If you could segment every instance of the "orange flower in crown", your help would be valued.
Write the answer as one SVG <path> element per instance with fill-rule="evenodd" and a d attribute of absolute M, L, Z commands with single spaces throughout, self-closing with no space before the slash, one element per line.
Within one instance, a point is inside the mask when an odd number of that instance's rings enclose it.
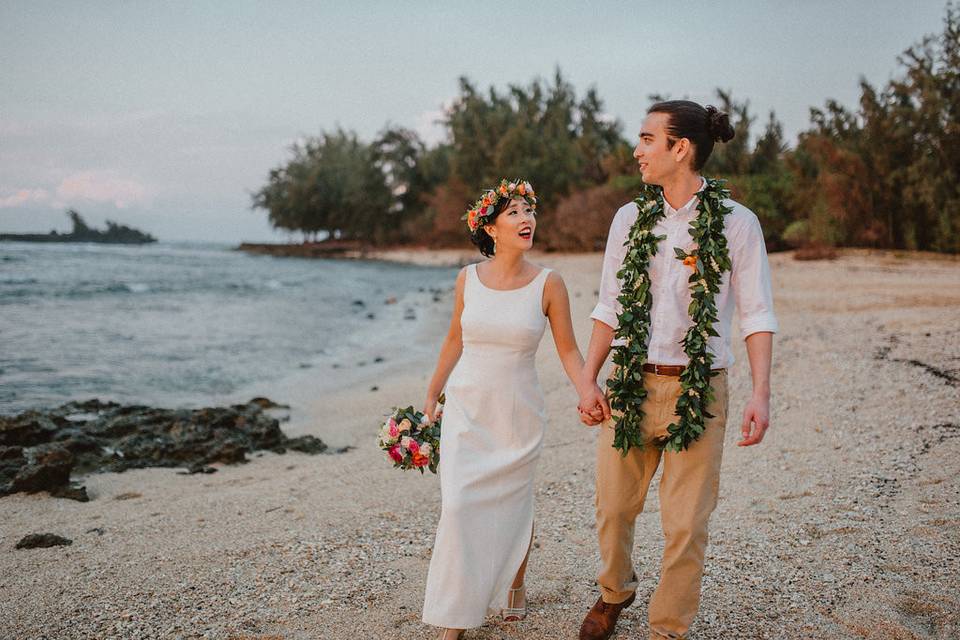
<path fill-rule="evenodd" d="M 464 217 L 471 232 L 475 232 L 479 227 L 486 223 L 494 211 L 498 203 L 502 199 L 523 198 L 532 208 L 536 209 L 537 199 L 533 188 L 528 181 L 520 179 L 509 181 L 503 178 L 497 187 L 486 190 L 468 211 Z"/>

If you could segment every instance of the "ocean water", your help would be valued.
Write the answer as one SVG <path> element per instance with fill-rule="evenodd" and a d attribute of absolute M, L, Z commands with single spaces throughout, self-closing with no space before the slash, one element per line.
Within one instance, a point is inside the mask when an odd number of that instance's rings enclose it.
<path fill-rule="evenodd" d="M 203 406 L 251 396 L 294 372 L 316 371 L 318 389 L 349 368 L 377 359 L 382 352 L 397 353 L 404 343 L 425 345 L 423 324 L 436 306 L 447 307 L 456 270 L 363 261 L 306 259 L 248 255 L 221 244 L 163 243 L 141 246 L 118 246 L 91 244 L 42 244 L 1 242 L 0 247 L 0 415 L 94 397 L 128 403 L 162 406 Z M 442 302 L 433 300 L 439 289 Z"/>

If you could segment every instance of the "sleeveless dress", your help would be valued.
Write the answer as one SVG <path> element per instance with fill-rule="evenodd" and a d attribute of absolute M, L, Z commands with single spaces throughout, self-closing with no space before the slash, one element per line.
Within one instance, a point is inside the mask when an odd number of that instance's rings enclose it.
<path fill-rule="evenodd" d="M 422 621 L 433 626 L 468 629 L 482 625 L 485 617 L 506 608 L 509 589 L 531 543 L 534 509 L 533 479 L 542 444 L 546 418 L 543 396 L 535 366 L 535 356 L 547 322 L 542 309 L 543 289 L 550 269 L 544 269 L 526 286 L 511 290 L 493 290 L 480 283 L 474 263 L 467 268 L 461 321 L 463 352 L 447 383 L 440 442 L 440 476 L 442 508 L 427 580 Z"/>

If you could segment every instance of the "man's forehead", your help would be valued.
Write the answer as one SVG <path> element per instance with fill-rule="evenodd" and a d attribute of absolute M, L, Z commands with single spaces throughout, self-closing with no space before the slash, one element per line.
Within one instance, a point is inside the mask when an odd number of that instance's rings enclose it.
<path fill-rule="evenodd" d="M 640 134 L 654 134 L 662 130 L 665 125 L 665 118 L 666 114 L 655 112 L 647 115 L 642 124 Z"/>

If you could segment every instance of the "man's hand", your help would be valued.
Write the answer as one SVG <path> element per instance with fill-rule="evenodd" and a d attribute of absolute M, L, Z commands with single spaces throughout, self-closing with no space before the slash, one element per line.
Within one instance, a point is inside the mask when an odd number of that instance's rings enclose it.
<path fill-rule="evenodd" d="M 741 426 L 741 440 L 737 442 L 737 446 L 751 446 L 761 442 L 769 426 L 769 394 L 759 394 L 755 393 L 744 409 L 743 420 Z"/>
<path fill-rule="evenodd" d="M 584 389 L 579 392 L 580 400 L 578 407 L 581 422 L 588 426 L 595 426 L 610 418 L 610 409 L 606 399 L 602 391 L 594 381 L 593 383 L 584 385 Z"/>

